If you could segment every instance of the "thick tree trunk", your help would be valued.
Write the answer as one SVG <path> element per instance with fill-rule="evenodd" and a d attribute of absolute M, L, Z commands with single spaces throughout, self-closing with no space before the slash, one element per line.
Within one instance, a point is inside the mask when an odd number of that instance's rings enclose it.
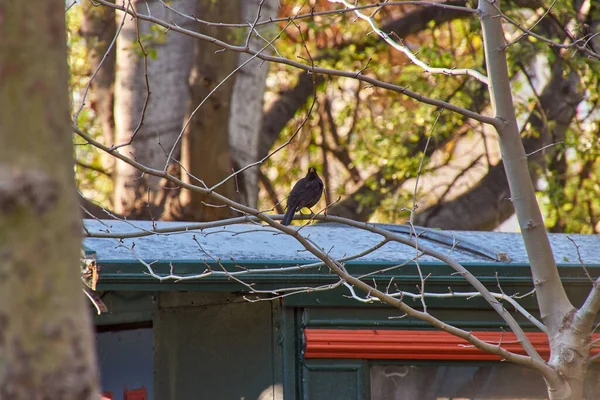
<path fill-rule="evenodd" d="M 150 24 L 127 17 L 117 43 L 117 68 L 115 88 L 115 116 L 116 144 L 128 143 L 139 124 L 139 129 L 130 145 L 119 150 L 149 167 L 162 169 L 166 162 L 168 154 L 180 133 L 188 99 L 188 82 L 193 56 L 194 40 L 187 36 L 152 28 Z M 115 174 L 114 206 L 117 213 L 134 218 L 152 218 L 160 216 L 162 210 L 160 197 L 164 196 L 161 182 L 157 177 L 143 176 L 135 168 L 117 160 Z M 143 1 L 139 0 L 132 3 L 137 13 L 147 13 L 149 8 L 152 15 L 161 19 L 172 21 L 190 30 L 197 26 L 195 22 L 171 12 L 156 0 Z M 194 14 L 196 0 L 174 0 L 171 4 L 174 8 L 190 15 Z M 147 72 L 144 58 L 138 43 L 138 28 L 144 44 L 144 49 L 147 54 Z M 175 151 L 174 155 L 178 159 L 179 153 Z M 146 84 L 146 78 L 149 82 L 149 89 Z"/>
<path fill-rule="evenodd" d="M 234 85 L 229 122 L 229 133 L 233 163 L 237 170 L 258 160 L 258 144 L 261 131 L 265 89 L 269 65 L 258 59 L 254 59 L 244 66 L 242 70 L 238 72 Z M 254 22 L 261 4 L 260 13 L 261 19 L 276 18 L 278 9 L 278 0 L 268 0 L 263 2 L 259 0 L 242 0 L 242 20 L 250 24 Z M 239 187 L 246 205 L 256 208 L 258 199 L 258 177 L 259 165 L 245 171 L 238 177 Z M 263 48 L 266 44 L 264 40 L 253 33 L 250 42 L 250 47 L 257 50 Z M 273 32 L 272 28 L 263 28 L 258 30 L 263 38 L 270 40 L 269 32 Z M 250 58 L 248 54 L 240 53 L 237 60 L 240 65 Z M 270 55 L 273 49 L 269 48 L 262 52 Z"/>
<path fill-rule="evenodd" d="M 81 289 L 79 255 L 81 247 L 81 227 L 74 181 L 72 144 L 69 128 L 68 74 L 67 70 L 64 1 L 33 0 L 28 2 L 0 0 L 0 124 L 0 294 L 0 398 L 15 400 L 48 399 L 78 400 L 98 398 L 98 392 L 93 340 L 88 310 Z"/>
<path fill-rule="evenodd" d="M 117 70 L 115 96 L 116 144 L 127 143 L 144 117 L 140 128 L 131 144 L 121 150 L 131 154 L 139 161 L 152 168 L 161 168 L 165 165 L 167 156 L 191 113 L 220 82 L 237 66 L 238 54 L 214 52 L 220 49 L 211 44 L 173 33 L 167 34 L 165 42 L 162 32 L 150 29 L 149 24 L 128 19 L 118 40 Z M 267 66 L 252 62 L 241 71 L 241 82 L 236 84 L 236 77 L 230 78 L 218 88 L 194 115 L 172 155 L 176 160 L 181 158 L 183 179 L 198 182 L 187 173 L 203 180 L 208 185 L 213 185 L 233 172 L 231 144 L 233 144 L 237 165 L 241 167 L 256 160 L 257 139 L 260 129 Z M 206 205 L 203 198 L 194 194 L 164 188 L 161 180 L 141 174 L 123 162 L 117 162 L 115 181 L 115 212 L 133 218 L 148 218 L 210 220 L 232 215 L 231 210 Z M 239 23 L 242 19 L 240 2 L 215 3 L 211 1 L 192 0 L 178 0 L 171 7 L 189 15 L 202 15 L 203 20 Z M 190 29 L 213 33 L 222 40 L 233 41 L 235 37 L 230 29 L 216 26 L 207 27 L 172 13 L 158 2 L 149 1 L 150 13 L 158 18 L 171 20 Z M 255 173 L 250 172 L 223 185 L 217 191 L 233 198 L 239 197 L 236 191 L 242 191 L 247 202 L 256 204 L 257 188 Z M 147 57 L 147 71 L 150 93 L 146 111 L 144 111 L 147 96 L 145 60 L 138 45 L 134 45 L 138 37 L 137 29 L 144 40 L 144 51 L 157 57 Z M 245 19 L 252 22 L 256 15 L 258 2 L 247 0 Z M 275 14 L 275 2 L 271 0 L 263 4 L 261 15 Z M 147 13 L 145 2 L 135 2 L 136 12 Z M 231 105 L 234 82 L 237 96 Z M 255 40 L 253 46 L 259 46 L 262 39 Z"/>
<path fill-rule="evenodd" d="M 232 165 L 229 136 L 229 118 L 231 110 L 231 100 L 235 76 L 226 80 L 214 93 L 209 94 L 218 85 L 237 67 L 237 54 L 230 52 L 218 52 L 219 48 L 211 43 L 198 40 L 195 44 L 195 58 L 190 80 L 191 102 L 185 121 L 192 118 L 184 133 L 181 161 L 183 166 L 182 181 L 197 184 L 196 178 L 201 179 L 209 187 L 216 184 L 232 173 Z M 212 204 L 205 196 L 187 191 L 183 191 L 180 196 L 185 219 L 208 221 L 230 217 L 235 214 L 231 209 Z M 240 22 L 241 5 L 239 1 L 215 2 L 211 0 L 199 0 L 197 14 L 202 16 L 204 20 L 231 23 Z M 231 41 L 233 36 L 232 31 L 222 27 L 201 25 L 198 31 L 222 40 Z M 231 199 L 240 199 L 236 192 L 236 180 L 229 180 L 218 188 L 217 192 Z M 198 107 L 206 99 L 203 105 Z"/>

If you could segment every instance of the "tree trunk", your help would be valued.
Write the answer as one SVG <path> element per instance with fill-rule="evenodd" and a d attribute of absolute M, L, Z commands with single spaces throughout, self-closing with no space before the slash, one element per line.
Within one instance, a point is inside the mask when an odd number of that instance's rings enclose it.
<path fill-rule="evenodd" d="M 119 150 L 149 167 L 162 169 L 166 162 L 168 153 L 180 133 L 188 99 L 188 82 L 193 56 L 194 40 L 187 36 L 154 28 L 148 23 L 127 17 L 117 43 L 117 67 L 115 89 L 115 118 L 116 144 L 128 143 L 139 125 L 139 129 L 130 145 Z M 143 176 L 135 168 L 117 160 L 115 174 L 114 206 L 117 213 L 133 218 L 156 218 L 162 213 L 161 200 L 164 195 L 161 181 L 157 177 Z M 139 0 L 132 3 L 137 13 L 147 13 L 147 6 L 154 17 L 174 22 L 188 29 L 193 29 L 197 24 L 193 21 L 171 12 L 156 0 L 143 1 Z M 172 7 L 187 14 L 194 14 L 196 0 L 173 0 Z M 145 66 L 145 60 L 138 43 L 138 27 L 147 55 L 147 72 Z M 174 156 L 178 159 L 179 153 L 175 151 Z M 146 78 L 149 82 L 149 89 L 146 84 Z"/>
<path fill-rule="evenodd" d="M 91 1 L 82 1 L 83 19 L 81 27 L 81 35 L 85 39 L 89 52 L 89 60 L 92 75 L 97 69 L 105 55 L 106 56 L 92 83 L 89 98 L 90 105 L 99 120 L 103 133 L 104 143 L 108 146 L 115 144 L 114 129 L 114 87 L 116 52 L 115 48 L 107 54 L 108 49 L 116 34 L 115 15 L 114 8 L 94 6 Z M 114 163 L 114 157 L 107 156 L 104 163 L 107 170 L 112 170 Z"/>
<path fill-rule="evenodd" d="M 254 162 L 258 160 L 258 144 L 261 131 L 264 99 L 264 94 L 266 87 L 266 79 L 270 66 L 257 58 L 247 64 L 237 74 L 234 85 L 229 122 L 229 133 L 233 163 L 236 170 Z M 278 4 L 277 0 L 268 0 L 263 2 L 259 0 L 243 0 L 242 9 L 242 21 L 252 24 L 256 18 L 260 4 L 261 19 L 277 18 Z M 239 187 L 246 205 L 256 208 L 258 199 L 258 177 L 259 165 L 245 171 L 238 177 Z M 259 50 L 266 45 L 265 41 L 253 33 L 250 42 L 250 47 Z M 272 28 L 263 28 L 258 30 L 263 38 L 270 40 Z M 240 65 L 250 58 L 248 54 L 240 53 L 237 60 Z M 262 52 L 270 55 L 273 49 L 269 48 Z"/>
<path fill-rule="evenodd" d="M 237 66 L 237 54 L 230 52 L 218 52 L 219 48 L 213 44 L 205 41 L 197 40 L 195 44 L 195 58 L 190 80 L 191 102 L 185 120 L 192 119 L 184 132 L 181 161 L 183 166 L 182 173 L 182 181 L 197 184 L 199 178 L 209 187 L 216 184 L 232 173 L 232 165 L 229 136 L 229 119 L 231 108 L 231 100 L 235 76 L 229 78 L 222 84 L 221 83 Z M 183 218 L 191 220 L 210 221 L 230 217 L 235 213 L 229 208 L 213 204 L 203 195 L 182 190 L 180 197 L 184 211 Z M 211 0 L 199 0 L 197 14 L 202 16 L 205 20 L 226 23 L 235 23 L 240 21 L 241 6 L 240 1 L 215 2 Z M 198 31 L 222 40 L 232 41 L 233 32 L 223 27 L 201 25 Z M 236 180 L 230 180 L 217 188 L 217 192 L 231 199 L 240 200 L 236 194 Z M 219 83 L 221 85 L 214 93 L 209 94 Z M 205 100 L 204 104 L 197 108 Z"/>
<path fill-rule="evenodd" d="M 78 266 L 82 231 L 74 182 L 72 139 L 70 133 L 64 1 L 33 0 L 28 2 L 0 0 L 0 124 L 0 316 L 0 398 L 15 400 L 46 399 L 80 400 L 98 398 L 98 392 L 93 340 L 89 314 L 82 292 Z"/>
<path fill-rule="evenodd" d="M 146 165 L 155 168 L 162 168 L 166 163 L 167 156 L 191 113 L 220 82 L 237 66 L 238 56 L 233 53 L 219 53 L 217 46 L 174 33 L 166 34 L 166 42 L 161 31 L 151 30 L 148 23 L 139 22 L 139 35 L 143 38 L 144 50 L 149 54 L 147 70 L 150 92 L 147 108 L 144 113 L 147 94 L 145 61 L 137 42 L 137 22 L 128 18 L 118 40 L 117 70 L 115 96 L 116 144 L 128 143 L 143 118 L 138 132 L 130 145 L 121 149 Z M 172 155 L 174 159 L 181 159 L 183 179 L 196 182 L 188 173 L 203 180 L 208 185 L 213 185 L 233 172 L 231 144 L 240 168 L 257 159 L 256 152 L 261 120 L 267 66 L 252 61 L 241 72 L 240 82 L 236 83 L 236 76 L 228 78 L 194 115 Z M 138 171 L 124 163 L 117 161 L 115 181 L 115 211 L 130 218 L 208 220 L 232 216 L 231 210 L 205 205 L 203 196 L 164 188 L 160 179 L 140 175 Z M 212 1 L 181 0 L 173 2 L 172 7 L 189 15 L 202 15 L 203 20 L 238 23 L 242 20 L 240 2 L 216 3 Z M 189 29 L 213 33 L 222 40 L 232 41 L 236 39 L 231 30 L 217 26 L 207 27 L 172 13 L 157 1 L 149 1 L 150 13 L 157 18 L 171 20 Z M 255 205 L 257 196 L 257 180 L 254 172 L 249 172 L 223 185 L 217 191 L 233 198 L 240 198 L 236 191 L 242 192 L 247 202 Z M 244 20 L 253 21 L 256 15 L 258 3 L 253 0 L 247 0 Z M 261 15 L 267 15 L 276 13 L 275 0 L 270 0 L 262 4 Z M 137 13 L 147 13 L 145 1 L 135 3 Z M 260 46 L 263 39 L 254 39 L 251 45 Z M 232 100 L 232 91 L 235 83 L 237 99 Z"/>
<path fill-rule="evenodd" d="M 589 361 L 589 340 L 591 332 L 591 323 L 586 330 L 574 328 L 573 323 L 576 311 L 570 302 L 562 285 L 529 173 L 526 153 L 518 130 L 509 81 L 505 50 L 504 35 L 498 9 L 500 5 L 497 0 L 493 5 L 486 0 L 479 0 L 478 11 L 481 22 L 487 70 L 490 81 L 489 91 L 495 117 L 499 122 L 495 127 L 499 135 L 501 152 L 513 203 L 530 263 L 531 270 L 541 317 L 548 331 L 551 353 L 549 364 L 557 372 L 551 380 L 546 376 L 549 399 L 554 400 L 581 400 L 583 391 L 583 381 Z"/>

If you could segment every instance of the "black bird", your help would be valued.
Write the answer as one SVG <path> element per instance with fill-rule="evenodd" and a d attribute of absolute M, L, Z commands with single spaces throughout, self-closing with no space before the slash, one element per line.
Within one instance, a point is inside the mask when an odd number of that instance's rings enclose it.
<path fill-rule="evenodd" d="M 322 195 L 324 186 L 314 167 L 309 167 L 307 175 L 296 183 L 288 196 L 287 211 L 281 223 L 284 225 L 289 225 L 293 218 L 295 212 L 300 210 L 305 207 L 310 209 L 313 206 L 318 202 Z"/>

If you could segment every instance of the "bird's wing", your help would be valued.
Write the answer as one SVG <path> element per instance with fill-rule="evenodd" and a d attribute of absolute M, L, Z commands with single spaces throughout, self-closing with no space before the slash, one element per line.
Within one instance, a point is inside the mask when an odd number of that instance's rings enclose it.
<path fill-rule="evenodd" d="M 298 203 L 302 196 L 302 194 L 305 190 L 306 185 L 310 182 L 303 178 L 296 183 L 292 189 L 288 197 L 288 201 L 287 202 L 289 208 L 289 205 L 294 203 L 298 204 Z"/>
<path fill-rule="evenodd" d="M 311 181 L 307 181 L 303 187 L 302 191 L 298 194 L 298 205 L 304 207 L 311 207 L 317 203 L 320 198 L 322 194 L 323 186 L 321 180 L 313 180 Z"/>

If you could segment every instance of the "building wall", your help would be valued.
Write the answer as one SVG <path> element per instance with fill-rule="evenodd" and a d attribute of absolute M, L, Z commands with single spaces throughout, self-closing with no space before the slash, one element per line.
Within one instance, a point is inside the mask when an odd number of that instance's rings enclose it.
<path fill-rule="evenodd" d="M 389 318 L 398 316 L 397 310 L 378 304 L 364 305 L 349 301 L 338 293 L 318 292 L 303 296 L 285 297 L 285 303 L 269 301 L 249 302 L 241 295 L 228 292 L 172 292 L 111 293 L 102 298 L 109 304 L 109 312 L 97 318 L 99 329 L 125 328 L 145 324 L 153 328 L 102 332 L 97 335 L 98 356 L 101 368 L 103 390 L 112 392 L 115 400 L 121 400 L 125 389 L 146 388 L 149 399 L 266 400 L 299 399 L 315 400 L 324 399 L 366 400 L 370 398 L 393 398 L 399 390 L 409 399 L 431 398 L 423 393 L 434 389 L 430 376 L 442 376 L 439 371 L 454 372 L 466 371 L 471 374 L 459 373 L 461 377 L 478 376 L 477 382 L 486 382 L 497 375 L 493 367 L 504 363 L 401 359 L 385 360 L 378 359 L 320 358 L 304 357 L 306 329 L 427 329 L 423 323 L 409 318 Z M 465 304 L 460 303 L 451 309 L 445 304 L 430 303 L 430 312 L 465 329 L 499 330 L 501 323 L 496 315 L 474 299 Z M 452 389 L 440 380 L 438 398 L 459 394 L 463 397 L 476 397 L 485 387 L 463 385 Z M 589 375 L 589 393 L 598 393 L 599 371 Z M 527 398 L 528 394 L 522 391 L 521 398 Z M 407 396 L 412 389 L 415 396 Z M 402 379 L 408 375 L 414 379 Z M 526 376 L 526 382 L 534 382 Z"/>
<path fill-rule="evenodd" d="M 282 400 L 281 354 L 279 349 L 277 324 L 279 309 L 277 303 L 267 301 L 250 303 L 240 296 L 226 293 L 165 292 L 159 294 L 159 307 L 154 319 L 155 351 L 155 398 L 172 400 L 205 399 Z"/>

